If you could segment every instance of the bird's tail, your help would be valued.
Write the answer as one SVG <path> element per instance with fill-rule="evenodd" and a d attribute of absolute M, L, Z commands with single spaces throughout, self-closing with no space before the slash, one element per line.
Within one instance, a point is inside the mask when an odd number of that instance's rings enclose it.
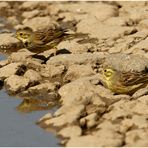
<path fill-rule="evenodd" d="M 90 36 L 88 36 L 89 34 L 84 33 L 86 34 L 82 33 L 75 33 L 71 32 L 67 29 L 66 31 L 65 29 L 65 35 L 64 39 L 74 39 L 79 38 L 81 39 L 84 38 L 82 39 L 87 38 Z"/>

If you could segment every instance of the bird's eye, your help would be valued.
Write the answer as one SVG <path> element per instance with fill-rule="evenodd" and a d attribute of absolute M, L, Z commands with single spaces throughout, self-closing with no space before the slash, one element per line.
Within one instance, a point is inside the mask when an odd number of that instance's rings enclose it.
<path fill-rule="evenodd" d="M 24 35 L 22 34 L 24 33 L 20 33 L 20 36 Z"/>

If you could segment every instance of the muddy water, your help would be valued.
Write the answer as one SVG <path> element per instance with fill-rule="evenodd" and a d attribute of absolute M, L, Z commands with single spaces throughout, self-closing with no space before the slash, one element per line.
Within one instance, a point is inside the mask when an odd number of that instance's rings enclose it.
<path fill-rule="evenodd" d="M 49 111 L 39 111 L 28 113 L 21 113 L 16 110 L 16 106 L 18 106 L 21 102 L 22 101 L 21 99 L 17 99 L 13 97 L 8 96 L 5 91 L 6 90 L 1 90 L 0 93 L 0 147 L 8 147 L 12 146 L 17 147 L 32 147 L 30 146 L 37 147 L 35 146 L 45 147 L 54 146 L 54 147 L 58 146 L 58 139 L 51 133 L 45 131 L 36 125 L 35 122 L 46 113 Z M 0 55 L 0 61 L 3 59 L 5 59 L 5 56 Z"/>

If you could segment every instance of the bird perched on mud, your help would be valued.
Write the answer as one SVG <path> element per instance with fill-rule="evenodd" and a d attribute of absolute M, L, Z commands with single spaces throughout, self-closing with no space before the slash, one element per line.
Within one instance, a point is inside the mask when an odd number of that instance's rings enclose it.
<path fill-rule="evenodd" d="M 67 29 L 63 29 L 59 27 L 51 28 L 47 28 L 35 31 L 31 31 L 33 30 L 27 27 L 26 28 L 17 30 L 15 34 L 15 37 L 21 41 L 25 47 L 26 48 L 32 52 L 36 53 L 40 53 L 44 51 L 49 49 L 54 48 L 56 49 L 56 46 L 64 39 L 66 39 L 70 37 L 79 37 L 83 34 L 82 33 L 70 34 L 66 32 L 68 31 Z"/>
<path fill-rule="evenodd" d="M 31 28 L 27 27 L 26 28 L 17 30 L 15 36 L 15 37 L 21 41 L 26 48 L 32 52 L 39 53 L 49 49 L 53 48 L 61 41 L 63 37 L 67 35 L 66 30 L 59 28 L 55 28 L 54 30 L 50 28 L 46 28 L 41 30 L 38 30 L 33 32 L 33 30 Z"/>
<path fill-rule="evenodd" d="M 132 94 L 137 90 L 147 85 L 148 83 L 148 68 L 145 68 L 145 70 L 141 72 L 123 72 L 115 70 L 111 68 L 105 68 L 102 70 L 103 80 L 103 84 L 112 91 L 116 93 L 117 94 Z"/>

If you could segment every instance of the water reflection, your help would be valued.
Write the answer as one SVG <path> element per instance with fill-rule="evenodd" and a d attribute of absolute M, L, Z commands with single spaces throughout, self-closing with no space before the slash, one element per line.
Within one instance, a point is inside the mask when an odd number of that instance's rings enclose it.
<path fill-rule="evenodd" d="M 49 102 L 46 100 L 41 100 L 30 98 L 26 99 L 22 99 L 24 100 L 16 107 L 18 111 L 22 112 L 27 113 L 34 111 L 48 110 L 52 108 L 50 107 L 53 107 L 54 103 L 53 105 L 53 102 Z"/>

